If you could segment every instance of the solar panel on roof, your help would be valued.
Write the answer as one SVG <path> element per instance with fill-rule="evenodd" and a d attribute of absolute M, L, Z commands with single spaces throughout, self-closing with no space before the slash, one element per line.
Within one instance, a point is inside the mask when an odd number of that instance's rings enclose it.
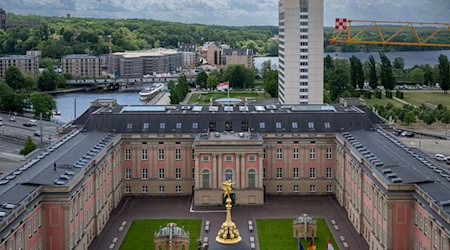
<path fill-rule="evenodd" d="M 203 110 L 203 106 L 194 106 L 192 109 L 193 112 L 201 112 Z"/>
<path fill-rule="evenodd" d="M 164 106 L 128 106 L 122 108 L 121 113 L 126 112 L 164 112 L 166 111 L 166 107 Z"/>
<path fill-rule="evenodd" d="M 190 110 L 191 108 L 191 106 L 183 106 L 182 105 L 181 110 Z"/>
<path fill-rule="evenodd" d="M 265 111 L 266 110 L 264 106 L 255 106 L 255 110 L 261 112 Z"/>
<path fill-rule="evenodd" d="M 233 112 L 234 108 L 231 106 L 225 106 L 224 109 L 225 112 Z"/>
<path fill-rule="evenodd" d="M 248 112 L 249 110 L 248 106 L 239 106 L 239 111 L 244 112 Z"/>
<path fill-rule="evenodd" d="M 269 110 L 275 110 L 278 108 L 274 105 L 266 105 L 266 109 Z"/>
<path fill-rule="evenodd" d="M 209 106 L 208 111 L 211 112 L 217 112 L 219 109 L 219 107 L 217 106 Z"/>

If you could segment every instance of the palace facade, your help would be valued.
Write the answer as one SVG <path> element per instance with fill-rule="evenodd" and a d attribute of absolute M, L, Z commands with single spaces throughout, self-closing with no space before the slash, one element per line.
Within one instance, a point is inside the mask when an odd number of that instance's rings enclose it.
<path fill-rule="evenodd" d="M 84 114 L 71 124 L 71 131 L 50 147 L 41 150 L 36 157 L 25 163 L 13 173 L 0 180 L 0 249 L 87 249 L 92 240 L 102 232 L 111 212 L 124 196 L 191 196 L 195 207 L 224 204 L 220 183 L 229 179 L 234 182 L 232 197 L 235 204 L 262 205 L 266 195 L 333 195 L 348 212 L 348 218 L 358 232 L 364 236 L 372 249 L 429 249 L 448 250 L 450 234 L 450 179 L 445 176 L 446 170 L 440 168 L 421 151 L 408 148 L 380 127 L 375 116 L 366 108 L 321 105 L 293 106 L 268 105 L 264 106 L 245 105 L 232 107 L 210 106 L 123 106 L 111 101 L 95 101 Z"/>

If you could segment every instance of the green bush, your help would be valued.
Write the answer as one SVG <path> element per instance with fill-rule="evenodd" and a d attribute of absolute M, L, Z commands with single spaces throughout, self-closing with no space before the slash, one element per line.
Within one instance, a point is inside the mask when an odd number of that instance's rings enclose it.
<path fill-rule="evenodd" d="M 36 144 L 32 141 L 31 137 L 28 136 L 25 142 L 24 147 L 24 148 L 20 150 L 20 154 L 25 155 L 29 154 L 37 148 L 37 144 Z"/>

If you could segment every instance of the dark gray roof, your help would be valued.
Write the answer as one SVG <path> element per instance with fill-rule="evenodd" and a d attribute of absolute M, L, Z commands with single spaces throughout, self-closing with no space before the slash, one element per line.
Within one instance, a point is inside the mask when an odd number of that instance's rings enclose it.
<path fill-rule="evenodd" d="M 350 131 L 355 130 L 368 130 L 372 128 L 372 124 L 365 113 L 358 109 L 345 109 L 339 106 L 290 106 L 282 107 L 278 105 L 272 105 L 264 107 L 264 111 L 256 111 L 263 106 L 248 106 L 248 112 L 240 112 L 238 107 L 234 107 L 233 111 L 225 111 L 223 107 L 217 107 L 216 112 L 209 111 L 210 106 L 196 106 L 201 108 L 198 112 L 194 111 L 194 106 L 125 106 L 117 105 L 112 108 L 100 108 L 93 112 L 84 125 L 85 131 L 99 131 L 119 133 L 140 133 L 144 132 L 151 133 L 196 133 L 210 130 L 222 132 L 226 130 L 225 126 L 230 125 L 230 130 L 237 132 L 243 132 L 276 133 L 286 132 L 293 133 L 307 132 L 312 133 L 320 133 Z M 83 125 L 78 119 L 74 124 Z"/>
<path fill-rule="evenodd" d="M 222 52 L 223 55 L 232 55 L 234 51 L 235 52 L 239 55 L 253 55 L 253 50 L 251 49 L 241 49 L 231 48 L 229 49 L 223 49 Z"/>

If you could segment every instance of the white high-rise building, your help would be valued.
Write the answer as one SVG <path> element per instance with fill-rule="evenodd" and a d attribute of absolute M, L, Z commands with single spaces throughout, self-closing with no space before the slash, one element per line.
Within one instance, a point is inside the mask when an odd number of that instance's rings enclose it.
<path fill-rule="evenodd" d="M 279 95 L 278 99 L 281 104 L 323 104 L 323 89 L 324 85 L 323 74 L 323 48 L 324 44 L 323 31 L 323 14 L 324 0 L 279 0 L 279 82 L 278 91 Z"/>

